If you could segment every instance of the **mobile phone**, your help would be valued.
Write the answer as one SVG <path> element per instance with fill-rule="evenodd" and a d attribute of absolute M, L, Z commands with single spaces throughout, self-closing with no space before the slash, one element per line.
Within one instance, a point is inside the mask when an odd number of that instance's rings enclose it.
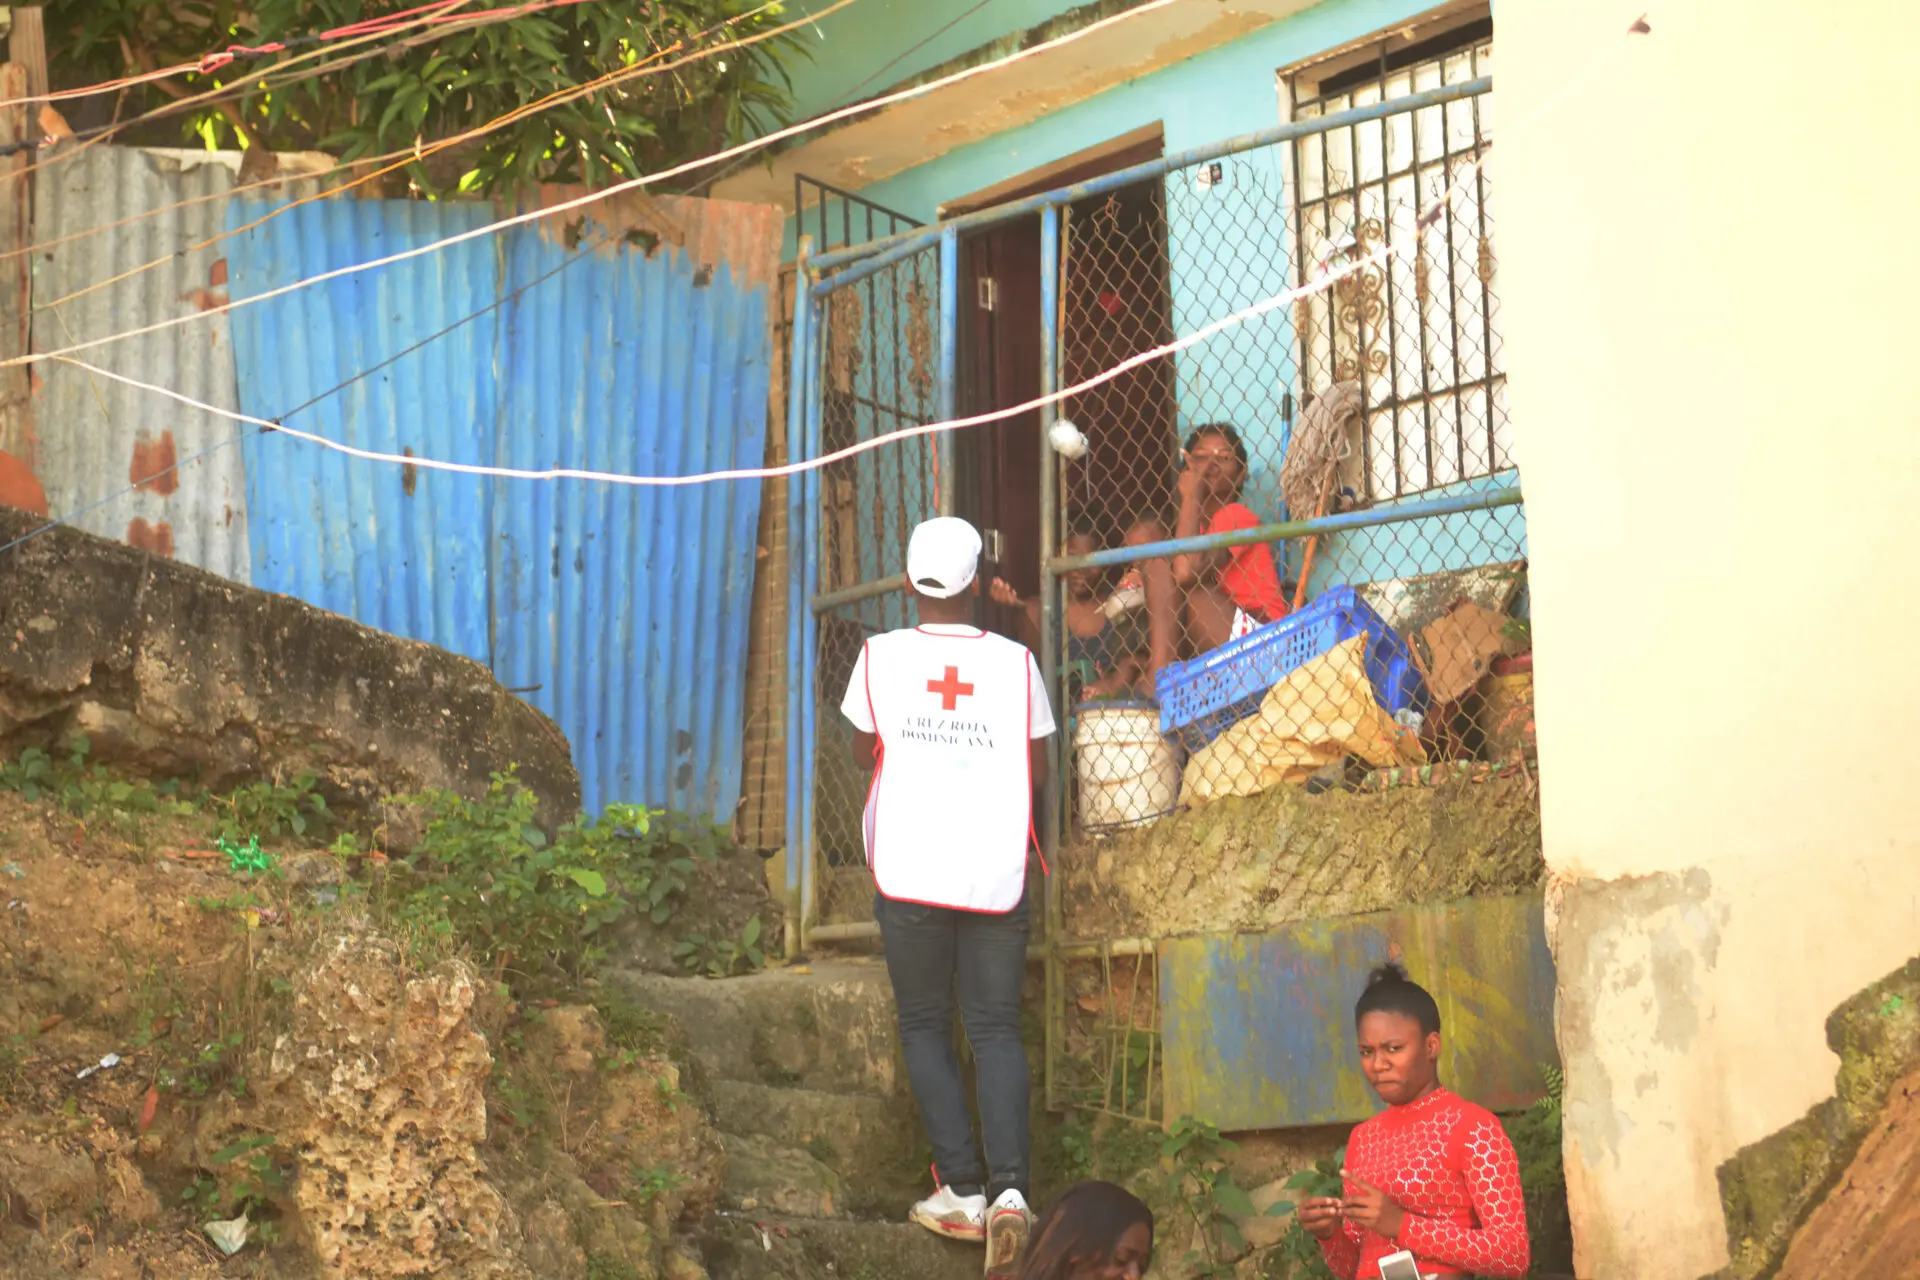
<path fill-rule="evenodd" d="M 1408 1251 L 1401 1251 L 1381 1259 L 1378 1265 L 1380 1280 L 1422 1280 L 1414 1255 Z"/>

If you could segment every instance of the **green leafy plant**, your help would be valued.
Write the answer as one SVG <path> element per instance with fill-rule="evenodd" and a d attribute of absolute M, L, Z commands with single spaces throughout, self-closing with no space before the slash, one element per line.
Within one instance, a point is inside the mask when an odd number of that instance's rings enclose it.
<path fill-rule="evenodd" d="M 182 815 L 193 812 L 193 806 L 179 798 L 177 780 L 156 784 L 147 780 L 127 778 L 92 760 L 90 739 L 83 735 L 75 737 L 59 756 L 38 747 L 26 747 L 13 765 L 0 765 L 0 788 L 14 791 L 30 802 L 56 801 L 66 813 L 83 819 L 102 812 L 135 817 L 159 813 Z"/>
<path fill-rule="evenodd" d="M 1194 1222 L 1196 1247 L 1184 1259 L 1190 1274 L 1206 1277 L 1224 1277 L 1233 1275 L 1233 1261 L 1247 1252 L 1247 1243 L 1237 1223 L 1256 1215 L 1248 1194 L 1234 1182 L 1224 1157 L 1238 1148 L 1209 1123 L 1183 1116 L 1172 1123 L 1161 1149 L 1162 1160 L 1169 1168 L 1167 1191 Z"/>
<path fill-rule="evenodd" d="M 1572 1243 L 1562 1150 L 1562 1109 L 1564 1075 L 1556 1065 L 1544 1064 L 1540 1067 L 1546 1088 L 1544 1095 L 1522 1114 L 1504 1119 L 1503 1124 L 1515 1148 L 1526 1209 L 1535 1272 L 1543 1274 L 1558 1274 L 1572 1269 Z"/>
<path fill-rule="evenodd" d="M 510 964 L 525 974 L 549 967 L 575 977 L 591 969 L 603 954 L 606 932 L 636 910 L 656 925 L 666 922 L 692 886 L 700 863 L 714 861 L 727 838 L 721 829 L 690 819 L 628 805 L 611 805 L 598 819 L 577 819 L 549 839 L 535 821 L 537 803 L 511 770 L 493 775 L 487 794 L 474 801 L 443 791 L 416 798 L 431 814 L 418 846 L 402 863 L 409 873 L 390 901 L 395 921 L 406 931 L 442 943 L 460 942 L 505 970 Z"/>
<path fill-rule="evenodd" d="M 243 785 L 218 802 L 226 811 L 219 834 L 230 840 L 239 841 L 256 835 L 263 839 L 282 838 L 300 838 L 319 833 L 331 824 L 332 816 L 324 797 L 317 790 L 317 779 L 312 773 L 301 773 L 284 783 L 262 780 Z"/>
<path fill-rule="evenodd" d="M 1070 1185 L 1091 1177 L 1094 1169 L 1094 1151 L 1091 1130 L 1082 1118 L 1076 1116 L 1063 1123 L 1058 1136 L 1065 1181 Z"/>
<path fill-rule="evenodd" d="M 207 1215 L 219 1214 L 222 1196 L 219 1181 L 213 1177 L 204 1174 L 195 1178 L 181 1193 L 180 1201 L 183 1205 Z"/>
<path fill-rule="evenodd" d="M 254 59 L 128 91 L 117 108 L 124 118 L 184 95 L 228 87 L 245 92 L 240 102 L 196 107 L 147 131 L 162 141 L 195 136 L 204 146 L 261 146 L 274 151 L 327 150 L 350 159 L 395 152 L 415 154 L 404 175 L 423 192 L 527 190 L 541 182 L 603 183 L 711 151 L 782 118 L 790 102 L 783 63 L 808 51 L 795 32 L 744 45 L 789 20 L 780 7 L 751 0 L 655 0 L 648 4 L 580 4 L 509 16 L 470 26 L 458 22 L 400 33 L 336 52 L 326 62 L 350 61 L 322 75 L 290 82 L 322 61 L 308 58 L 274 84 L 276 59 Z M 47 17 L 50 71 L 56 88 L 71 87 L 200 58 L 209 48 L 289 40 L 395 10 L 363 0 L 50 0 Z M 714 55 L 651 74 L 635 75 L 546 107 L 432 155 L 434 145 L 609 73 L 632 72 L 705 48 Z M 494 7 L 469 3 L 471 13 Z"/>
<path fill-rule="evenodd" d="M 229 1173 L 223 1189 L 228 1216 L 244 1213 L 256 1213 L 271 1206 L 286 1189 L 285 1176 L 274 1159 L 271 1150 L 278 1142 L 271 1134 L 250 1134 L 214 1153 L 208 1163 L 222 1167 Z"/>
<path fill-rule="evenodd" d="M 30 802 L 38 802 L 43 796 L 55 792 L 57 784 L 53 759 L 46 750 L 36 747 L 28 747 L 22 751 L 16 762 L 10 765 L 0 765 L 0 787 L 17 792 Z"/>
<path fill-rule="evenodd" d="M 1291 1280 L 1334 1280 L 1319 1245 L 1295 1217 L 1271 1255 L 1272 1266 L 1268 1273 Z M 1302 1198 L 1340 1197 L 1345 1189 L 1341 1172 L 1345 1162 L 1344 1146 L 1309 1167 L 1294 1174 L 1283 1184 L 1287 1190 L 1299 1193 Z M 1295 1214 L 1296 1203 L 1284 1198 L 1269 1208 L 1267 1216 L 1278 1217 Z"/>
<path fill-rule="evenodd" d="M 761 944 L 763 925 L 756 915 L 748 921 L 737 938 L 691 933 L 674 947 L 674 957 L 685 969 L 713 978 L 724 978 L 764 967 L 765 959 Z"/>
<path fill-rule="evenodd" d="M 650 1205 L 662 1196 L 670 1194 L 686 1184 L 688 1180 L 685 1175 L 667 1165 L 643 1166 L 635 1163 L 629 1170 L 630 1199 L 640 1206 Z"/>

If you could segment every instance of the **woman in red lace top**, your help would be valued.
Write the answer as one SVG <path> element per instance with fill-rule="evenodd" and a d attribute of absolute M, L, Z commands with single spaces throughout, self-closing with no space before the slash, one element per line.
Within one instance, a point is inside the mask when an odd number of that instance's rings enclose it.
<path fill-rule="evenodd" d="M 1523 1277 L 1529 1268 L 1529 1241 L 1515 1150 L 1495 1116 L 1440 1086 L 1437 1066 L 1441 1045 L 1439 1009 L 1431 996 L 1396 964 L 1375 970 L 1355 1009 L 1362 1070 L 1386 1109 L 1355 1128 L 1346 1150 L 1345 1197 L 1310 1199 L 1300 1206 L 1301 1225 L 1319 1241 L 1328 1266 L 1340 1280 L 1374 1280 L 1381 1259 L 1404 1250 L 1412 1253 L 1423 1276 Z"/>

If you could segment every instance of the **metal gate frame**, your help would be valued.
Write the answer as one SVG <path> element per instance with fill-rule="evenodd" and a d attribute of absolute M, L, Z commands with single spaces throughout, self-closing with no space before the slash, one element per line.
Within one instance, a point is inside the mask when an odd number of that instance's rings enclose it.
<path fill-rule="evenodd" d="M 786 949 L 796 955 L 810 942 L 877 936 L 877 925 L 814 926 L 817 889 L 815 768 L 818 748 L 818 619 L 829 610 L 897 592 L 904 587 L 904 572 L 889 574 L 826 593 L 819 591 L 823 533 L 821 472 L 815 468 L 788 477 L 789 528 L 798 529 L 788 586 L 788 716 L 796 730 L 788 738 L 787 847 L 800 853 L 786 859 Z M 822 453 L 826 316 L 831 293 L 882 268 L 822 278 L 811 234 L 802 234 L 796 259 L 793 342 L 789 405 L 789 438 L 799 442 L 796 457 L 811 459 Z M 957 390 L 959 234 L 950 226 L 897 234 L 873 243 L 888 244 L 913 235 L 921 248 L 933 237 L 939 246 L 939 306 L 934 409 L 941 420 L 956 416 Z M 951 435 L 936 437 L 939 480 L 935 509 L 943 515 L 954 511 L 955 449 Z M 858 256 L 866 246 L 832 251 Z M 900 252 L 889 263 L 909 255 Z"/>
<path fill-rule="evenodd" d="M 1041 218 L 1041 393 L 1050 395 L 1061 385 L 1060 303 L 1064 210 L 1080 201 L 1230 156 L 1489 93 L 1492 78 L 1481 76 L 1373 104 L 1290 123 L 1175 153 L 1090 180 L 854 246 L 815 253 L 812 236 L 801 236 L 796 272 L 789 438 L 799 442 L 795 458 L 820 456 L 824 319 L 831 295 L 931 247 L 939 249 L 938 412 L 941 421 L 956 417 L 959 252 L 961 235 L 1036 214 Z M 822 527 L 820 472 L 812 470 L 788 478 L 789 518 L 800 531 L 789 584 L 788 715 L 796 731 L 788 735 L 787 845 L 787 858 L 786 947 L 791 956 L 810 944 L 879 936 L 875 923 L 816 925 L 815 772 L 819 616 L 829 610 L 904 589 L 903 572 L 825 593 L 819 591 Z M 1049 404 L 1040 413 L 1040 485 L 1041 670 L 1048 689 L 1060 693 L 1061 575 L 1078 569 L 1119 566 L 1180 554 L 1325 535 L 1512 506 L 1524 501 L 1517 478 L 1500 479 L 1469 492 L 1398 501 L 1390 506 L 1269 524 L 1246 530 L 1102 550 L 1086 556 L 1063 556 L 1059 545 L 1061 464 L 1046 440 L 1059 409 Z M 1062 965 L 1066 960 L 1152 954 L 1155 939 L 1068 940 L 1062 937 L 1060 895 L 1051 878 L 1046 882 L 1043 937 L 1036 947 L 1047 968 L 1047 1097 L 1053 1102 Z M 1051 857 L 1064 837 L 1068 746 L 1064 734 L 1055 736 L 1040 831 L 1043 853 Z M 954 437 L 940 433 L 938 511 L 950 515 L 954 505 Z"/>

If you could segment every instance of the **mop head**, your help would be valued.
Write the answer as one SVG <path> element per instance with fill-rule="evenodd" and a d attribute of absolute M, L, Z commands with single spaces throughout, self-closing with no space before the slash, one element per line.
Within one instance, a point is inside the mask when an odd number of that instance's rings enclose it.
<path fill-rule="evenodd" d="M 1359 382 L 1348 381 L 1335 384 L 1308 405 L 1291 437 L 1281 471 L 1282 494 L 1291 519 L 1304 519 L 1319 515 L 1326 478 L 1357 452 L 1361 396 Z M 1332 497 L 1328 498 L 1328 511 L 1335 509 Z"/>

